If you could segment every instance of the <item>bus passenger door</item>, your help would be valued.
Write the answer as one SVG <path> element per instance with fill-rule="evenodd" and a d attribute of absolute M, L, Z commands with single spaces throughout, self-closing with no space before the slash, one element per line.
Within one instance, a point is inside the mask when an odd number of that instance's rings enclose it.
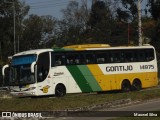
<path fill-rule="evenodd" d="M 38 56 L 37 69 L 37 82 L 41 82 L 45 80 L 46 79 L 49 72 L 50 65 L 49 52 L 44 52 L 46 53 L 42 53 Z"/>

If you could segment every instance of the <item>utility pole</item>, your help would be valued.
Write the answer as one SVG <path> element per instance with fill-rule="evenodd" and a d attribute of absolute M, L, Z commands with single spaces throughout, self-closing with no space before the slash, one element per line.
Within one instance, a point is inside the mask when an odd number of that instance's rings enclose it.
<path fill-rule="evenodd" d="M 141 15 L 141 1 L 143 0 L 138 0 L 138 6 L 137 4 L 138 8 L 138 26 L 139 40 L 139 46 L 142 46 L 143 42 L 142 37 L 142 28 Z"/>
<path fill-rule="evenodd" d="M 13 3 L 13 10 L 14 22 L 14 55 L 16 52 L 16 48 L 15 35 L 15 2 L 11 2 Z"/>

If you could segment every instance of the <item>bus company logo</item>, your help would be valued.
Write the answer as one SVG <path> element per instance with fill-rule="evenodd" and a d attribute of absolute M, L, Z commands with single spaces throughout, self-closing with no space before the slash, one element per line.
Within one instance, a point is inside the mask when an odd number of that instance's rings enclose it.
<path fill-rule="evenodd" d="M 64 75 L 64 72 L 56 72 L 55 71 L 54 76 L 57 76 Z"/>
<path fill-rule="evenodd" d="M 51 87 L 48 85 L 46 86 L 45 86 L 41 89 L 40 90 L 44 93 L 48 93 L 48 89 Z"/>
<path fill-rule="evenodd" d="M 12 116 L 11 112 L 2 112 L 2 118 L 7 118 L 12 117 Z"/>

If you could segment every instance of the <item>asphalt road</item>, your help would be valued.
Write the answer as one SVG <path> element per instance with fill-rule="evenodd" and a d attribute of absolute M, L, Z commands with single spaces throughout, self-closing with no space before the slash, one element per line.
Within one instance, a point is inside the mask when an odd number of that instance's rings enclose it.
<path fill-rule="evenodd" d="M 109 109 L 104 109 L 94 112 L 93 111 L 88 113 L 83 112 L 85 113 L 80 114 L 80 117 L 64 117 L 54 118 L 54 120 L 104 120 L 111 119 L 119 117 L 123 116 L 122 117 L 130 115 L 135 117 L 137 116 L 141 117 L 140 116 L 154 117 L 152 116 L 156 117 L 156 116 L 160 118 L 160 99 L 153 99 L 155 100 L 146 101 L 142 103 L 135 104 L 127 106 L 123 106 L 115 108 Z M 85 117 L 82 116 L 84 115 Z M 91 114 L 91 118 L 90 116 Z"/>

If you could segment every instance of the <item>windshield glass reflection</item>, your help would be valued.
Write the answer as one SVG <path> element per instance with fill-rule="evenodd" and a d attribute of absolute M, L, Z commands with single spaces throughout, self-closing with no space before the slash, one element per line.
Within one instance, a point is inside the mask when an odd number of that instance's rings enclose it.
<path fill-rule="evenodd" d="M 10 79 L 10 83 L 13 85 L 26 84 L 30 84 L 35 82 L 35 78 L 33 73 L 32 75 L 30 68 L 30 65 L 20 65 L 18 66 L 12 66 L 11 69 L 10 73 L 11 71 L 10 76 L 11 74 Z"/>

